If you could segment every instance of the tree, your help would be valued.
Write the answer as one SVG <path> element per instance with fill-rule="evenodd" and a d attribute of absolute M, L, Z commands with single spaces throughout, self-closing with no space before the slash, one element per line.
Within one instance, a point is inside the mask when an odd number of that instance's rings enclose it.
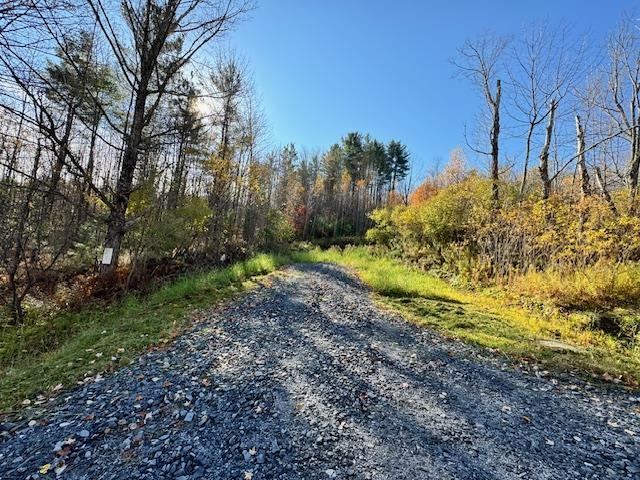
<path fill-rule="evenodd" d="M 458 59 L 454 61 L 462 75 L 471 81 L 481 92 L 490 116 L 489 139 L 490 150 L 488 152 L 474 148 L 476 152 L 490 156 L 490 174 L 492 182 L 492 200 L 494 207 L 498 208 L 499 196 L 499 138 L 501 125 L 500 120 L 500 108 L 502 92 L 501 80 L 497 77 L 501 66 L 500 62 L 509 41 L 486 32 L 475 41 L 467 41 L 458 51 Z"/>
<path fill-rule="evenodd" d="M 357 132 L 351 132 L 344 137 L 342 143 L 343 143 L 342 147 L 345 155 L 345 167 L 351 179 L 351 192 L 354 193 L 357 181 L 361 179 L 363 167 L 363 160 L 364 152 L 363 139 L 361 134 Z"/>
<path fill-rule="evenodd" d="M 200 114 L 197 110 L 198 92 L 191 82 L 183 80 L 181 87 L 182 94 L 171 99 L 170 108 L 170 127 L 173 132 L 175 144 L 175 160 L 171 174 L 171 180 L 167 197 L 167 209 L 172 210 L 178 207 L 180 198 L 184 196 L 186 186 L 188 162 L 190 156 L 199 151 L 199 147 L 203 140 L 204 123 Z"/>
<path fill-rule="evenodd" d="M 552 99 L 547 117 L 547 124 L 544 143 L 541 150 L 539 162 L 539 172 L 542 185 L 542 199 L 546 200 L 550 197 L 551 191 L 551 178 L 549 172 L 549 154 L 554 128 L 555 114 L 557 106 L 555 99 Z M 521 183 L 520 196 L 523 194 L 523 183 Z M 530 127 L 534 127 L 536 126 L 530 123 Z"/>
<path fill-rule="evenodd" d="M 57 49 L 58 63 L 48 62 L 45 75 L 46 95 L 52 102 L 60 108 L 63 121 L 60 128 L 62 132 L 52 143 L 52 149 L 55 153 L 54 163 L 51 172 L 48 205 L 52 205 L 64 167 L 73 162 L 73 157 L 70 161 L 71 148 L 70 143 L 75 123 L 79 120 L 90 129 L 90 141 L 87 164 L 82 167 L 87 178 L 83 178 L 82 194 L 86 195 L 89 191 L 88 185 L 92 183 L 95 163 L 95 149 L 100 123 L 105 113 L 111 110 L 119 95 L 116 79 L 110 67 L 97 61 L 96 54 L 95 38 L 90 32 L 82 30 L 77 35 L 64 38 Z M 85 199 L 81 201 L 82 217 L 86 216 L 87 203 Z"/>
<path fill-rule="evenodd" d="M 409 171 L 410 163 L 410 157 L 405 145 L 392 139 L 387 146 L 387 165 L 386 169 L 390 178 L 390 189 L 393 193 L 395 191 L 397 182 L 405 178 Z"/>
<path fill-rule="evenodd" d="M 616 126 L 618 131 L 630 144 L 629 162 L 624 176 L 628 189 L 633 199 L 637 194 L 640 171 L 640 36 L 636 25 L 627 17 L 621 23 L 617 31 L 611 38 L 609 42 L 609 67 L 607 73 L 607 89 L 603 94 L 599 105 Z"/>
<path fill-rule="evenodd" d="M 553 26 L 548 22 L 534 24 L 525 30 L 516 42 L 513 42 L 510 51 L 512 61 L 508 65 L 507 70 L 511 92 L 512 115 L 517 125 L 522 125 L 525 129 L 525 140 L 523 166 L 519 196 L 523 198 L 528 180 L 528 169 L 537 131 L 546 121 L 545 141 L 540 156 L 541 160 L 540 171 L 543 187 L 543 197 L 548 198 L 550 190 L 548 164 L 549 149 L 555 122 L 558 118 L 558 108 L 576 88 L 579 78 L 584 72 L 585 44 L 579 39 L 570 39 L 571 30 L 564 22 Z"/>
<path fill-rule="evenodd" d="M 583 198 L 585 198 L 591 194 L 590 179 L 586 165 L 585 154 L 586 146 L 584 129 L 581 123 L 580 115 L 576 115 L 575 118 L 577 146 L 576 150 L 577 162 L 580 179 L 580 190 Z"/>
<path fill-rule="evenodd" d="M 105 273 L 114 272 L 118 264 L 123 239 L 129 227 L 126 214 L 130 197 L 133 190 L 136 168 L 145 144 L 145 130 L 150 124 L 173 79 L 193 58 L 203 47 L 225 32 L 248 11 L 251 5 L 249 1 L 197 0 L 145 0 L 139 3 L 123 0 L 120 10 L 123 24 L 127 29 L 126 35 L 117 32 L 109 13 L 115 11 L 102 0 L 87 0 L 99 28 L 114 56 L 121 74 L 131 91 L 131 109 L 124 132 L 124 145 L 117 183 L 111 200 L 104 245 L 112 250 L 111 263 L 103 268 Z"/>

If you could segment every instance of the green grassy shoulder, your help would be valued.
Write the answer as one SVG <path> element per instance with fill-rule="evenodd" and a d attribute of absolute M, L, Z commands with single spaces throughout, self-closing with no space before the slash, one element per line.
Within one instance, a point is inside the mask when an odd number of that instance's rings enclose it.
<path fill-rule="evenodd" d="M 126 365 L 147 349 L 167 342 L 193 323 L 197 312 L 246 289 L 251 279 L 273 271 L 280 266 L 290 262 L 289 257 L 273 254 L 261 254 L 250 259 L 216 271 L 188 275 L 162 287 L 154 293 L 143 297 L 129 296 L 116 303 L 101 307 L 91 307 L 79 312 L 60 313 L 18 329 L 7 327 L 0 331 L 0 410 L 7 412 L 23 403 L 36 405 L 63 388 L 68 388 L 88 377 Z"/>
<path fill-rule="evenodd" d="M 557 370 L 588 372 L 604 378 L 611 378 L 632 386 L 640 385 L 640 347 L 623 343 L 612 337 L 590 327 L 588 316 L 563 313 L 554 309 L 539 311 L 529 309 L 505 296 L 482 292 L 474 292 L 457 289 L 439 278 L 409 267 L 396 260 L 377 256 L 364 246 L 344 249 L 314 250 L 297 253 L 297 261 L 334 263 L 352 268 L 373 291 L 379 303 L 400 313 L 420 325 L 436 329 L 446 335 L 498 351 L 516 360 L 532 361 Z M 558 350 L 565 343 L 568 349 Z M 545 340 L 553 343 L 543 346 Z"/>

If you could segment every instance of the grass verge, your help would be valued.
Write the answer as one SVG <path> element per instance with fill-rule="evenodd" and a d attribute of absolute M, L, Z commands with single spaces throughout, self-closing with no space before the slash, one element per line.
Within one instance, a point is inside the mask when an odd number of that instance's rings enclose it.
<path fill-rule="evenodd" d="M 409 267 L 395 260 L 376 256 L 364 246 L 344 249 L 313 250 L 296 254 L 296 261 L 337 263 L 354 269 L 363 281 L 371 287 L 381 304 L 399 312 L 419 325 L 431 327 L 446 335 L 496 350 L 514 359 L 544 364 L 546 368 L 574 372 L 589 372 L 601 378 L 619 381 L 631 386 L 640 386 L 640 346 L 628 345 L 600 331 L 592 329 L 588 315 L 562 314 L 559 310 L 537 311 L 529 310 L 506 297 L 486 292 L 472 292 L 460 290 L 433 276 Z M 552 344 L 540 345 L 543 340 L 552 340 Z"/>
<path fill-rule="evenodd" d="M 36 323 L 19 328 L 9 327 L 0 330 L 0 409 L 6 413 L 21 404 L 38 405 L 60 390 L 99 373 L 111 371 L 130 362 L 147 349 L 167 342 L 193 323 L 194 315 L 188 314 L 208 307 L 245 289 L 252 278 L 271 272 L 290 261 L 288 257 L 276 254 L 261 254 L 250 259 L 216 271 L 188 275 L 177 281 L 164 286 L 154 293 L 144 297 L 129 296 L 116 303 L 102 308 L 92 307 L 79 312 L 60 313 Z"/>
<path fill-rule="evenodd" d="M 369 285 L 382 305 L 398 312 L 420 325 L 433 328 L 446 335 L 499 351 L 513 358 L 541 363 L 555 369 L 603 374 L 633 386 L 640 385 L 640 346 L 630 347 L 603 333 L 592 329 L 583 315 L 561 315 L 558 311 L 531 312 L 505 298 L 483 292 L 462 291 L 433 276 L 406 266 L 395 260 L 375 256 L 365 247 L 349 247 L 344 250 L 304 250 L 287 255 L 263 254 L 221 270 L 186 276 L 145 297 L 130 296 L 115 304 L 100 308 L 92 307 L 82 311 L 62 313 L 28 326 L 0 330 L 0 410 L 7 413 L 29 400 L 31 405 L 45 402 L 60 390 L 104 372 L 126 365 L 146 350 L 168 342 L 191 325 L 197 312 L 246 289 L 252 278 L 269 273 L 290 262 L 330 262 L 354 269 L 365 283 Z M 558 340 L 577 347 L 578 351 L 559 351 L 539 344 L 544 339 Z"/>

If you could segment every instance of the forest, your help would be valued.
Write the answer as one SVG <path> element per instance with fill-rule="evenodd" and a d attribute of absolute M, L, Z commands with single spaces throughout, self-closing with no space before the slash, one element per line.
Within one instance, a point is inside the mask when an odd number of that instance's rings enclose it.
<path fill-rule="evenodd" d="M 250 14 L 255 5 L 248 1 L 171 0 L 164 2 L 146 1 L 32 2 L 3 2 L 0 29 L 0 124 L 0 292 L 10 324 L 22 324 L 29 313 L 79 307 L 90 298 L 110 298 L 120 292 L 139 289 L 190 270 L 246 258 L 250 253 L 282 247 L 295 239 L 361 238 L 371 221 L 366 215 L 377 207 L 402 201 L 408 194 L 409 155 L 406 145 L 393 139 L 383 142 L 359 132 L 346 133 L 324 152 L 309 151 L 292 143 L 277 148 L 268 141 L 268 124 L 247 62 L 224 43 L 230 31 Z"/>
<path fill-rule="evenodd" d="M 587 35 L 581 38 L 567 22 L 533 23 L 516 37 L 502 37 L 489 32 L 462 44 L 452 62 L 460 78 L 475 89 L 483 107 L 467 136 L 467 150 L 485 160 L 482 168 L 474 167 L 460 148 L 453 150 L 447 166 L 427 177 L 408 197 L 408 204 L 374 211 L 370 217 L 377 223 L 365 236 L 390 253 L 465 288 L 497 287 L 521 305 L 568 314 L 588 312 L 579 322 L 581 329 L 597 329 L 623 341 L 633 351 L 640 328 L 637 306 L 640 299 L 640 224 L 638 194 L 640 167 L 640 34 L 636 20 L 624 15 L 606 45 L 591 44 Z"/>
<path fill-rule="evenodd" d="M 0 478 L 45 479 L 426 479 L 639 479 L 640 471 L 640 15 L 615 13 L 616 2 L 474 2 L 241 0 L 0 0 Z"/>

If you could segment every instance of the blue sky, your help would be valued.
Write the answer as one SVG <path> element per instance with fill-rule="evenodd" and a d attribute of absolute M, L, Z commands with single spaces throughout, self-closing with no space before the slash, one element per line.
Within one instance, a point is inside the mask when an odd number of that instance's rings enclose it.
<path fill-rule="evenodd" d="M 464 125 L 471 125 L 479 107 L 479 97 L 464 80 L 453 78 L 455 69 L 449 62 L 463 42 L 489 28 L 499 34 L 517 35 L 524 25 L 532 21 L 565 19 L 582 31 L 588 30 L 594 44 L 602 43 L 621 18 L 622 12 L 634 11 L 640 2 L 629 0 L 444 1 L 394 0 L 261 0 L 251 19 L 240 25 L 230 39 L 231 43 L 250 63 L 271 129 L 272 142 L 277 145 L 294 142 L 301 147 L 324 150 L 350 131 L 366 132 L 383 141 L 397 139 L 408 145 L 418 174 L 423 175 L 434 167 L 437 158 L 443 165 L 454 147 L 464 145 Z"/>

